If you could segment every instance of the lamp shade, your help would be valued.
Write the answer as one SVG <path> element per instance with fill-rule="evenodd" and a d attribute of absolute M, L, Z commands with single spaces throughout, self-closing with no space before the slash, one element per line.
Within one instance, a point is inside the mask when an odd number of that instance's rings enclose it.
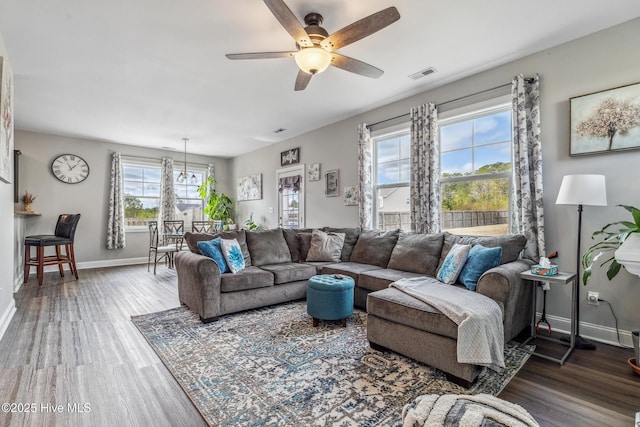
<path fill-rule="evenodd" d="M 564 175 L 555 204 L 572 205 L 607 206 L 605 176 L 603 175 L 583 174 L 581 175 Z"/>
<path fill-rule="evenodd" d="M 313 47 L 311 48 L 304 48 L 297 52 L 294 59 L 301 70 L 309 74 L 314 74 L 323 72 L 330 64 L 332 60 L 332 57 L 330 53 L 321 48 Z"/>

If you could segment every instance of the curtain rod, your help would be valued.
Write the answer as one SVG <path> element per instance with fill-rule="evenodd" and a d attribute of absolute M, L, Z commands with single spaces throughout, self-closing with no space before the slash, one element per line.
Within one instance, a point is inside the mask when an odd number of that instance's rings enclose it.
<path fill-rule="evenodd" d="M 158 161 L 161 162 L 163 158 L 148 157 L 144 156 L 132 155 L 124 154 L 120 153 L 123 158 L 138 159 L 154 161 Z M 193 162 L 188 162 L 189 165 L 194 165 L 199 166 L 208 167 L 208 164 L 205 164 Z M 181 160 L 177 160 L 173 159 L 177 162 L 182 162 Z"/>
<path fill-rule="evenodd" d="M 507 87 L 512 85 L 512 83 L 507 83 L 498 86 L 483 90 L 456 98 L 451 100 L 446 101 L 436 104 L 437 107 L 441 107 L 441 106 L 462 100 L 468 98 L 499 89 Z M 387 122 L 392 121 L 406 117 L 407 118 L 411 117 L 409 113 L 405 113 L 397 116 L 382 120 L 378 122 L 367 125 L 367 129 L 368 128 Z M 532 83 L 534 79 L 532 77 L 528 77 L 524 79 L 527 83 Z"/>

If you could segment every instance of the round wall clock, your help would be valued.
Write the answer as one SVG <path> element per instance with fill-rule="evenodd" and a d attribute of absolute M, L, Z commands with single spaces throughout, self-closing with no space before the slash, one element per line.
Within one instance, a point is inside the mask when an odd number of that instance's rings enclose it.
<path fill-rule="evenodd" d="M 69 184 L 79 183 L 85 180 L 89 174 L 89 167 L 87 162 L 79 156 L 71 154 L 62 154 L 55 158 L 51 166 L 52 171 L 55 177 L 62 182 Z"/>

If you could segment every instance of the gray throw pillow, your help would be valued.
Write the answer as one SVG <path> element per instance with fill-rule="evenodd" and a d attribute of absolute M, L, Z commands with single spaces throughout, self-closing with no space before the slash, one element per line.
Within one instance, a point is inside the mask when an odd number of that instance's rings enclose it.
<path fill-rule="evenodd" d="M 298 234 L 298 238 L 300 247 L 300 261 L 306 261 L 307 256 L 310 248 L 312 235 L 312 232 L 303 232 Z"/>
<path fill-rule="evenodd" d="M 291 255 L 283 234 L 282 229 L 276 229 L 272 230 L 255 232 L 250 231 L 246 233 L 247 244 L 251 258 L 252 265 L 256 266 L 272 264 L 277 264 L 291 262 Z"/>
<path fill-rule="evenodd" d="M 343 247 L 341 253 L 341 258 L 340 256 L 342 262 L 349 262 L 350 260 L 353 249 L 358 239 L 361 229 L 357 227 L 349 228 L 340 228 L 324 227 L 322 230 L 326 232 L 343 233 L 345 234 L 345 238 Z"/>
<path fill-rule="evenodd" d="M 313 262 L 323 262 L 327 261 L 340 262 L 341 258 L 341 254 L 345 239 L 345 233 L 336 233 L 330 232 L 326 233 L 320 230 L 313 230 L 310 246 L 306 259 L 306 261 Z"/>
<path fill-rule="evenodd" d="M 391 254 L 391 257 L 389 261 L 388 268 L 404 271 L 423 274 L 433 277 L 435 277 L 438 266 L 443 244 L 444 237 L 444 233 L 430 234 L 425 234 L 401 232 Z"/>
<path fill-rule="evenodd" d="M 361 232 L 351 255 L 350 261 L 366 264 L 379 266 L 383 268 L 387 267 L 393 249 L 396 244 L 399 234 L 399 230 L 388 231 L 386 232 L 370 230 L 366 230 Z"/>
<path fill-rule="evenodd" d="M 290 253 L 291 257 L 291 262 L 297 263 L 305 259 L 301 257 L 301 250 L 300 239 L 298 238 L 298 234 L 303 232 L 307 232 L 311 233 L 312 229 L 294 229 L 282 228 L 283 234 L 289 248 Z M 308 246 L 307 249 L 308 252 Z M 305 255 L 306 258 L 306 252 Z"/>

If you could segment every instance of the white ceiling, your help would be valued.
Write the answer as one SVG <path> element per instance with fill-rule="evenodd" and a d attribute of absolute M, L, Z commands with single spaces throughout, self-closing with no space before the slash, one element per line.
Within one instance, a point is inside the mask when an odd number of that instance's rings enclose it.
<path fill-rule="evenodd" d="M 0 29 L 15 75 L 15 122 L 18 129 L 159 148 L 168 146 L 182 151 L 182 137 L 190 138 L 188 152 L 229 158 L 295 136 L 388 103 L 640 16 L 640 0 L 457 0 L 377 0 L 373 1 L 287 0 L 288 6 L 300 20 L 311 11 L 324 15 L 324 26 L 330 34 L 361 18 L 389 6 L 397 6 L 401 20 L 375 34 L 338 51 L 385 70 L 385 74 L 376 81 L 334 68 L 314 77 L 305 92 L 293 92 L 297 68 L 292 58 L 233 62 L 223 56 L 227 53 L 294 50 L 293 41 L 261 0 L 191 0 L 187 1 L 163 0 L 0 0 Z M 407 76 L 428 67 L 436 67 L 437 73 L 414 82 Z M 274 134 L 277 128 L 286 128 L 285 132 Z"/>

